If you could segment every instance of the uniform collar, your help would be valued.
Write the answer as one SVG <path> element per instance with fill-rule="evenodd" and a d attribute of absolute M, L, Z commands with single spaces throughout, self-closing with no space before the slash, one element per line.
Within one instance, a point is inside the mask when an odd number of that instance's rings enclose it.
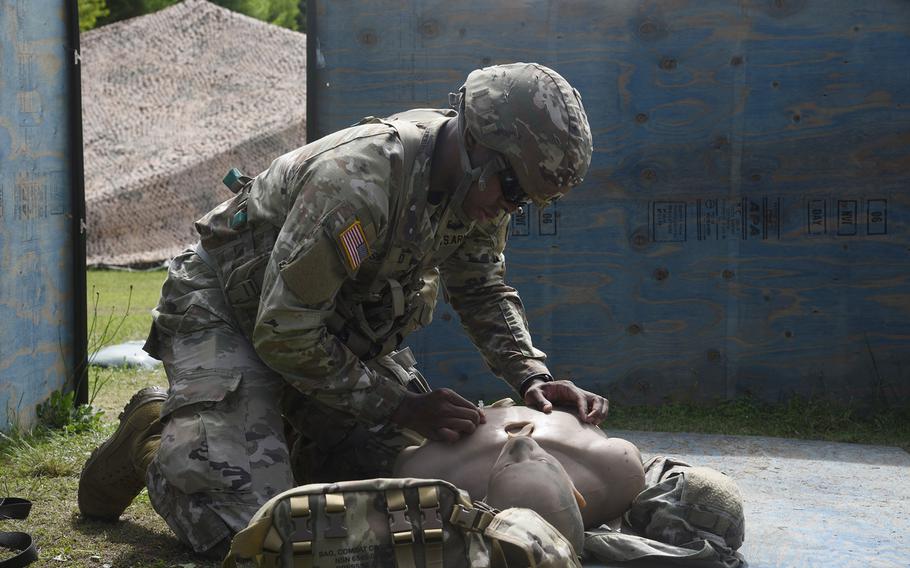
<path fill-rule="evenodd" d="M 441 129 L 449 119 L 454 118 L 454 111 L 439 111 L 414 111 L 397 115 L 398 119 L 411 120 L 422 130 L 423 138 L 411 174 L 415 176 L 409 195 L 402 196 L 406 201 L 401 211 L 403 217 L 398 225 L 398 238 L 420 247 L 426 239 L 433 240 L 438 229 L 440 221 L 453 217 L 449 213 L 451 198 L 447 193 L 438 204 L 429 203 L 430 177 L 433 152 Z M 404 173 L 405 177 L 409 175 L 408 171 Z"/>

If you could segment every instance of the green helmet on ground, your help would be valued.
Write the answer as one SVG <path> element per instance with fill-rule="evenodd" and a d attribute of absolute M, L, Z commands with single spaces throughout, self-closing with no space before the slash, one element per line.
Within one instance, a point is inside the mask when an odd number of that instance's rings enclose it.
<path fill-rule="evenodd" d="M 582 181 L 588 169 L 593 151 L 591 132 L 580 94 L 560 75 L 552 69 L 536 63 L 513 63 L 479 69 L 470 74 L 460 92 L 465 126 L 478 143 L 502 154 L 517 176 L 522 187 L 536 205 L 543 207 L 560 197 Z"/>
<path fill-rule="evenodd" d="M 720 472 L 706 467 L 693 467 L 672 458 L 657 457 L 645 465 L 647 488 L 639 494 L 626 516 L 628 523 L 641 535 L 664 543 L 679 546 L 703 539 L 734 552 L 743 545 L 745 523 L 742 496 L 732 479 Z"/>

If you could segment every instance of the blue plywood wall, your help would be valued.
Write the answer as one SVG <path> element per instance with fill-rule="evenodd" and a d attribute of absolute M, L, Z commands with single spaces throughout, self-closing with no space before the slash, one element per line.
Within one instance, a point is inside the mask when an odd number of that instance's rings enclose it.
<path fill-rule="evenodd" d="M 69 3 L 62 0 L 0 0 L 0 213 L 0 431 L 16 425 L 27 426 L 35 420 L 35 407 L 55 390 L 72 386 L 76 355 L 74 332 L 75 300 L 84 301 L 84 296 L 74 297 L 74 204 L 71 197 L 73 168 L 70 83 L 77 56 L 71 46 Z"/>
<path fill-rule="evenodd" d="M 560 71 L 582 94 L 595 137 L 594 163 L 585 183 L 553 209 L 514 218 L 507 258 L 509 280 L 522 293 L 537 344 L 548 353 L 555 372 L 625 401 L 658 402 L 667 398 L 704 400 L 750 394 L 773 401 L 798 394 L 827 396 L 843 401 L 907 401 L 910 396 L 910 70 L 910 3 L 900 0 L 870 0 L 860 3 L 804 0 L 542 1 L 316 0 L 309 7 L 311 58 L 308 80 L 310 140 L 348 125 L 362 115 L 381 115 L 416 106 L 442 106 L 472 68 L 518 60 L 542 62 Z M 503 394 L 461 332 L 457 317 L 448 306 L 439 306 L 434 324 L 411 340 L 431 381 L 487 398 Z"/>

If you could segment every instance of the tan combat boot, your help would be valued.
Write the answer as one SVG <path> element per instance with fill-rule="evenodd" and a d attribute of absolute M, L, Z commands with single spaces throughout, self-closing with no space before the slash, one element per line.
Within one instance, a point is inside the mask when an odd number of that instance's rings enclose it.
<path fill-rule="evenodd" d="M 158 387 L 149 387 L 136 392 L 119 416 L 120 423 L 113 435 L 93 451 L 82 470 L 78 491 L 78 506 L 83 516 L 101 520 L 116 521 L 146 484 L 146 469 L 157 452 L 162 426 L 160 419 L 161 407 L 167 397 L 166 391 Z"/>

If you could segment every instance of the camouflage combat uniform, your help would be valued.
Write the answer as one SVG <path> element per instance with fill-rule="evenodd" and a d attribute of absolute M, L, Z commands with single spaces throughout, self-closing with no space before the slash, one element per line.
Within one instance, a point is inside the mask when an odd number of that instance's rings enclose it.
<path fill-rule="evenodd" d="M 201 553 L 242 529 L 264 501 L 294 484 L 279 408 L 282 390 L 289 384 L 300 396 L 292 399 L 290 418 L 322 455 L 337 455 L 333 470 L 339 477 L 374 477 L 390 471 L 393 456 L 405 442 L 388 420 L 402 399 L 412 371 L 405 359 L 389 357 L 408 333 L 428 324 L 441 286 L 491 370 L 517 389 L 529 377 L 547 372 L 544 354 L 533 347 L 522 305 L 516 291 L 504 283 L 504 250 L 509 224 L 508 214 L 481 224 L 467 223 L 445 199 L 431 203 L 429 187 L 430 163 L 438 131 L 455 111 L 408 111 L 384 121 L 374 119 L 323 138 L 276 159 L 269 169 L 196 223 L 202 243 L 178 256 L 170 267 L 147 350 L 164 361 L 171 388 L 162 413 L 165 424 L 159 453 L 149 469 L 148 486 L 152 503 L 179 537 Z"/>

